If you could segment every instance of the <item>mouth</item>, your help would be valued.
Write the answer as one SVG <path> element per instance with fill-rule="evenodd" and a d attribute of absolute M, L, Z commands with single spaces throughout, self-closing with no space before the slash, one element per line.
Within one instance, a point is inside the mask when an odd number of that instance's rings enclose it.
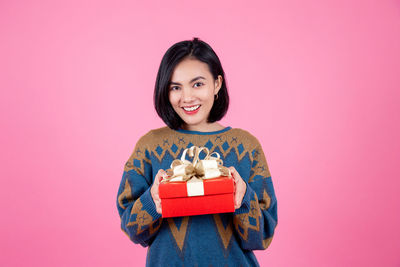
<path fill-rule="evenodd" d="M 201 106 L 200 104 L 198 105 L 183 107 L 182 107 L 185 111 L 190 112 L 196 111 Z"/>

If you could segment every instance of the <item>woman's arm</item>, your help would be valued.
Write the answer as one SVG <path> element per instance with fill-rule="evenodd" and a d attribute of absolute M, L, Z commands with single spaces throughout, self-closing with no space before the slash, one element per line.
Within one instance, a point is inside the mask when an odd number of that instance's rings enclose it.
<path fill-rule="evenodd" d="M 162 222 L 161 214 L 157 213 L 156 206 L 151 195 L 152 173 L 151 162 L 147 155 L 148 152 L 145 147 L 145 143 L 142 136 L 137 143 L 133 152 L 125 165 L 117 196 L 117 207 L 121 220 L 121 229 L 134 243 L 138 243 L 145 247 L 150 245 L 158 231 Z"/>
<path fill-rule="evenodd" d="M 239 238 L 242 249 L 251 250 L 265 250 L 271 243 L 278 220 L 277 217 L 277 201 L 269 169 L 260 143 L 256 140 L 256 147 L 251 151 L 253 159 L 251 163 L 251 170 L 249 180 L 242 179 L 246 185 L 246 190 L 240 207 L 235 210 L 233 220 L 234 224 L 234 228 Z"/>

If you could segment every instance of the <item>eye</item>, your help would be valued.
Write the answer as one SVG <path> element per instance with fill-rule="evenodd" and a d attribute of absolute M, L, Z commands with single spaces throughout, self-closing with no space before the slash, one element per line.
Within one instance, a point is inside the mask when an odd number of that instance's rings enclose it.
<path fill-rule="evenodd" d="M 201 84 L 197 87 L 203 86 L 201 85 L 205 85 L 201 82 L 197 82 L 196 84 L 195 82 L 195 85 L 197 84 Z M 195 87 L 196 87 L 197 86 L 195 86 Z"/>
<path fill-rule="evenodd" d="M 175 86 L 174 86 L 169 89 L 172 91 L 176 88 L 179 89 L 179 87 Z"/>

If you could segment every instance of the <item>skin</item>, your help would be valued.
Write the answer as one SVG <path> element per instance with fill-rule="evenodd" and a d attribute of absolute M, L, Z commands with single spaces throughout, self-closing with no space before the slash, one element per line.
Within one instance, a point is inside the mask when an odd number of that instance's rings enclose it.
<path fill-rule="evenodd" d="M 216 95 L 222 86 L 222 77 L 220 74 L 215 81 L 208 67 L 208 65 L 196 59 L 184 59 L 176 66 L 171 77 L 171 81 L 169 95 L 169 100 L 176 113 L 181 117 L 184 122 L 181 128 L 186 130 L 206 132 L 207 131 L 219 131 L 226 127 L 216 122 L 208 123 L 207 119 L 214 102 L 214 95 Z M 246 184 L 241 177 L 235 168 L 231 165 L 230 170 L 235 182 L 235 191 L 234 195 L 235 203 L 235 210 L 241 206 L 244 195 L 246 191 Z M 161 200 L 158 193 L 158 188 L 163 177 L 167 175 L 165 171 L 160 169 L 156 175 L 154 182 L 151 189 L 151 194 L 158 213 L 162 214 L 161 204 Z M 184 112 L 183 107 L 197 105 L 201 105 L 197 113 L 193 115 L 189 115 Z M 192 79 L 200 76 L 204 78 Z"/>

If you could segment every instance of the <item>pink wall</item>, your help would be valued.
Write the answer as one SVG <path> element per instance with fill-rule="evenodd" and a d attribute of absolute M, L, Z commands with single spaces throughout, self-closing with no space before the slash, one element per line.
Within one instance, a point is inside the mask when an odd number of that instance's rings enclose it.
<path fill-rule="evenodd" d="M 150 129 L 164 126 L 152 107 L 152 94 L 157 70 L 162 56 L 168 47 L 176 42 L 197 36 L 212 45 L 223 63 L 233 104 L 222 124 L 249 130 L 262 141 L 273 179 L 278 200 L 279 223 L 274 240 L 268 250 L 255 252 L 262 266 L 400 266 L 399 138 L 400 36 L 400 1 L 328 0 L 290 1 L 204 1 L 193 3 L 182 1 L 136 3 L 125 1 L 1 1 L 0 6 L 1 166 L 0 203 L 2 212 L 0 230 L 0 266 L 143 266 L 146 250 L 132 243 L 121 231 L 115 200 L 124 165 L 139 137 Z"/>

